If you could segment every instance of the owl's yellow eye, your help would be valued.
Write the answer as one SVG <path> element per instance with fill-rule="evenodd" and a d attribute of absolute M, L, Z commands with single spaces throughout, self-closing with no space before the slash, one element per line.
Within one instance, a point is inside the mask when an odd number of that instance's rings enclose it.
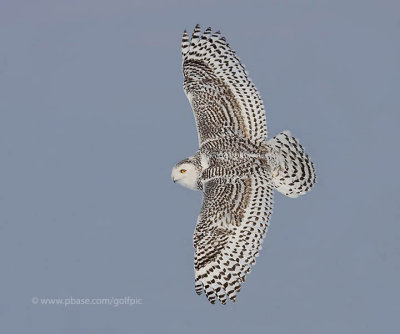
<path fill-rule="evenodd" d="M 186 173 L 186 169 L 181 169 L 180 172 L 181 173 L 183 174 Z"/>

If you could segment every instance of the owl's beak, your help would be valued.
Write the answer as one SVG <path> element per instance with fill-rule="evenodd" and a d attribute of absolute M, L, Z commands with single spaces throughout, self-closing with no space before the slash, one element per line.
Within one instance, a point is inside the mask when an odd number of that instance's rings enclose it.
<path fill-rule="evenodd" d="M 176 181 L 174 177 L 172 178 L 174 183 L 176 183 Z"/>

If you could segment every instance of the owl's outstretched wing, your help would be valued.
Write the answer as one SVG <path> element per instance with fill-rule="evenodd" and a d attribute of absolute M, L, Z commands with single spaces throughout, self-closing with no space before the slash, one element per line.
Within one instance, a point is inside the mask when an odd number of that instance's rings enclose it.
<path fill-rule="evenodd" d="M 267 135 L 266 120 L 264 106 L 257 89 L 248 77 L 244 67 L 225 39 L 217 32 L 212 34 L 210 27 L 201 35 L 200 26 L 197 25 L 190 39 L 185 31 L 182 40 L 183 73 L 184 77 L 184 90 L 192 107 L 194 114 L 198 131 L 199 145 L 210 139 L 221 137 L 220 128 L 226 125 L 237 134 L 255 141 L 264 141 Z"/>
<path fill-rule="evenodd" d="M 202 207 L 194 234 L 195 257 L 194 261 L 195 273 L 195 288 L 198 295 L 204 290 L 208 299 L 213 304 L 217 298 L 222 304 L 226 304 L 226 296 L 234 302 L 236 295 L 250 270 L 261 247 L 262 240 L 269 225 L 268 221 L 272 212 L 273 198 L 273 186 L 269 178 L 255 174 L 236 179 L 221 177 L 211 179 L 204 184 L 204 195 Z"/>

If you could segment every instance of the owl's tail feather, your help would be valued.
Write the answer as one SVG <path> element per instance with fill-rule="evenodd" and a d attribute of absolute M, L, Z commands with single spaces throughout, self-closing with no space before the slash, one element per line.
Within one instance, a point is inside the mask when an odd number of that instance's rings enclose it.
<path fill-rule="evenodd" d="M 304 151 L 303 147 L 299 143 L 296 138 L 292 137 L 289 131 L 283 131 L 273 138 L 267 141 L 268 146 L 271 148 L 278 161 L 278 167 L 273 170 L 273 180 L 276 190 L 289 197 L 295 198 L 308 192 L 313 185 L 315 184 L 316 180 L 314 165 L 310 160 L 308 156 Z"/>

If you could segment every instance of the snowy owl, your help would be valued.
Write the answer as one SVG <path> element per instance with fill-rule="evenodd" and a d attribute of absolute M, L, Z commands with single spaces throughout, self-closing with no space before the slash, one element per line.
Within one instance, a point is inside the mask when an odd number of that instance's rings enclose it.
<path fill-rule="evenodd" d="M 306 193 L 314 185 L 316 177 L 313 164 L 298 141 L 287 130 L 267 141 L 266 118 L 263 103 L 256 88 L 248 77 L 243 65 L 220 32 L 213 33 L 210 27 L 202 33 L 198 24 L 189 38 L 185 30 L 182 40 L 184 90 L 193 110 L 198 132 L 199 148 L 194 155 L 179 162 L 173 168 L 171 177 L 173 181 L 191 189 L 203 191 L 203 202 L 193 237 L 194 247 L 195 290 L 198 295 L 204 291 L 209 301 L 213 304 L 218 299 L 222 304 L 226 304 L 227 297 L 232 301 L 236 301 L 236 295 L 255 261 L 269 225 L 269 219 L 272 212 L 274 189 L 289 197 L 294 198 Z"/>

